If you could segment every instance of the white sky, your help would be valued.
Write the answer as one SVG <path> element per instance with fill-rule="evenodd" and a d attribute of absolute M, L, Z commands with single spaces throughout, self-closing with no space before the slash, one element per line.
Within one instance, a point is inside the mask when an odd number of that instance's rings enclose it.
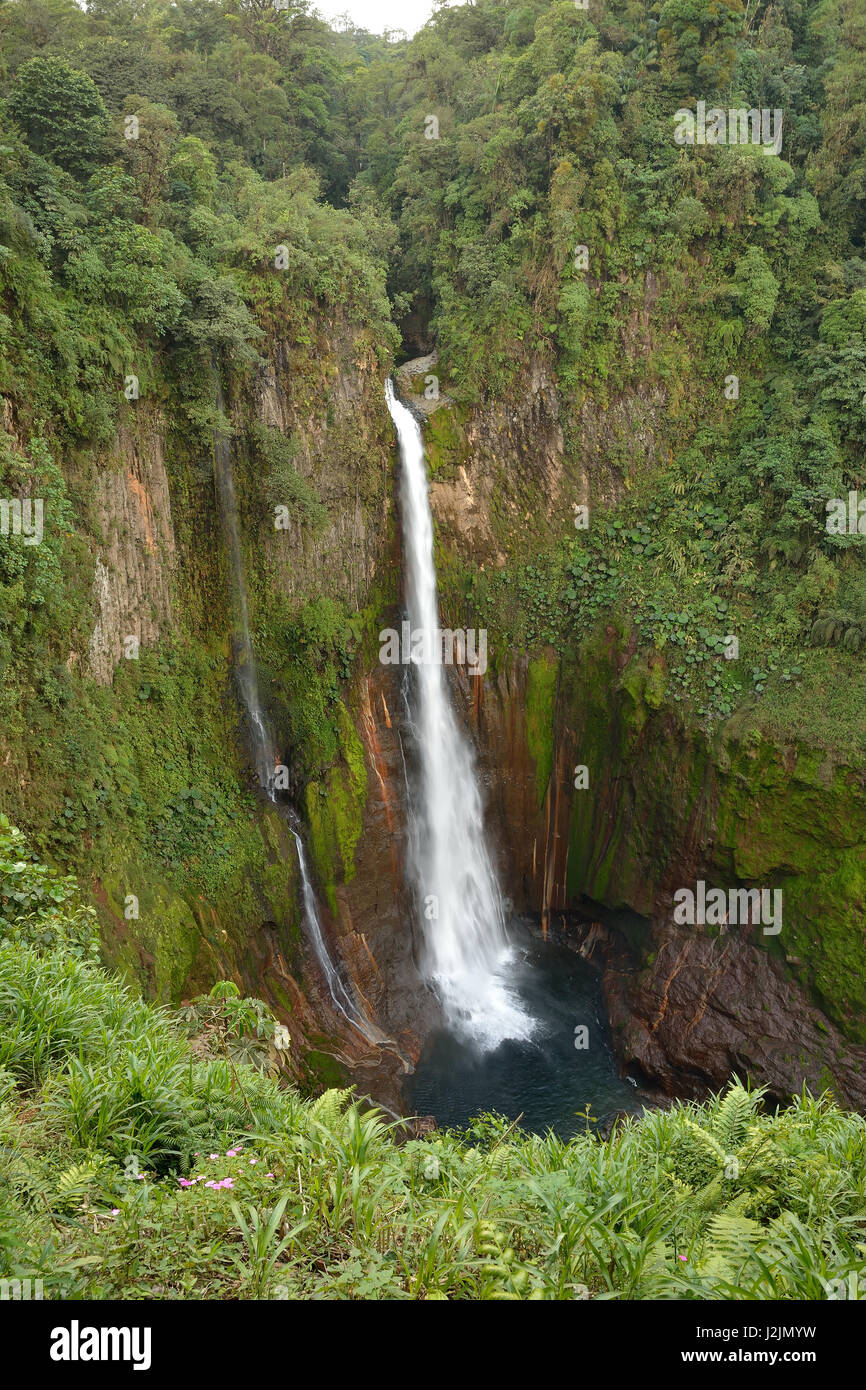
<path fill-rule="evenodd" d="M 357 26 L 374 33 L 381 33 L 388 29 L 401 29 L 411 36 L 424 24 L 433 12 L 433 0 L 313 0 L 313 6 L 325 20 L 330 22 L 347 13 Z"/>

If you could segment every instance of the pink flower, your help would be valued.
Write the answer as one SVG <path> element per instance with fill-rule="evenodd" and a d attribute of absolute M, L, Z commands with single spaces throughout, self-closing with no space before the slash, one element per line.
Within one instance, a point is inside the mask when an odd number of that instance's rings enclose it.
<path fill-rule="evenodd" d="M 213 1180 L 205 1182 L 205 1186 L 211 1188 L 215 1189 L 222 1184 L 220 1184 Z"/>
<path fill-rule="evenodd" d="M 257 1164 L 258 1160 L 255 1158 L 250 1158 L 249 1161 L 250 1164 L 253 1165 Z"/>
<path fill-rule="evenodd" d="M 234 1179 L 229 1177 L 224 1179 L 221 1186 L 228 1188 L 233 1188 L 234 1184 Z"/>
<path fill-rule="evenodd" d="M 188 1180 L 184 1178 L 179 1178 L 178 1180 L 179 1184 L 182 1188 L 186 1188 L 195 1185 L 195 1180 Z"/>
<path fill-rule="evenodd" d="M 231 1158 L 237 1156 L 239 1149 L 231 1149 L 227 1151 L 226 1156 Z"/>
<path fill-rule="evenodd" d="M 264 1174 L 268 1178 L 273 1178 L 274 1174 L 271 1172 Z"/>
<path fill-rule="evenodd" d="M 211 1161 L 216 1161 L 219 1157 L 219 1153 L 213 1153 L 208 1156 Z"/>
<path fill-rule="evenodd" d="M 681 1261 L 685 1262 L 687 1261 L 687 1257 L 685 1255 L 681 1255 L 677 1258 Z"/>
<path fill-rule="evenodd" d="M 112 1209 L 111 1214 L 112 1216 L 116 1216 L 120 1214 L 120 1209 Z"/>

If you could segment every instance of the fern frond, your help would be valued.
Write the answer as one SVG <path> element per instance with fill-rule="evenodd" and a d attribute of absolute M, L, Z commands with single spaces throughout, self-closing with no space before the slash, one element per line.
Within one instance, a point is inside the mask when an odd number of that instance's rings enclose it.
<path fill-rule="evenodd" d="M 717 1175 L 694 1195 L 692 1206 L 703 1213 L 713 1212 L 723 1207 L 725 1192 L 721 1176 Z"/>
<path fill-rule="evenodd" d="M 738 1273 L 764 1234 L 758 1223 L 740 1214 L 731 1215 L 725 1212 L 716 1215 L 712 1218 L 703 1246 L 698 1270 L 702 1277 L 709 1277 L 732 1283 L 736 1282 Z"/>
<path fill-rule="evenodd" d="M 741 1192 L 726 1205 L 721 1214 L 726 1216 L 737 1217 L 746 1215 L 748 1211 L 756 1208 L 774 1196 L 771 1189 L 763 1185 L 754 1189 L 747 1189 Z"/>
<path fill-rule="evenodd" d="M 310 1119 L 330 1130 L 336 1129 L 344 1110 L 351 1100 L 353 1092 L 353 1087 L 343 1088 L 333 1088 L 326 1091 L 311 1104 L 308 1114 Z"/>
<path fill-rule="evenodd" d="M 53 1206 L 60 1211 L 79 1206 L 82 1200 L 88 1193 L 106 1165 L 97 1161 L 87 1161 L 72 1166 L 59 1175 L 55 1181 Z"/>
<path fill-rule="evenodd" d="M 712 1124 L 712 1131 L 715 1138 L 727 1154 L 735 1153 L 745 1138 L 749 1127 L 753 1119 L 756 1106 L 760 1098 L 760 1092 L 749 1092 L 738 1082 L 733 1083 L 725 1096 L 720 1103 Z"/>
<path fill-rule="evenodd" d="M 759 1223 L 738 1213 L 732 1214 L 725 1212 L 713 1216 L 708 1231 L 707 1242 L 715 1252 L 734 1262 L 750 1253 L 752 1249 L 764 1236 L 764 1232 Z"/>
<path fill-rule="evenodd" d="M 705 1151 L 717 1159 L 720 1163 L 724 1163 L 730 1152 L 722 1147 L 715 1135 L 685 1116 L 682 1123 L 698 1141 Z"/>

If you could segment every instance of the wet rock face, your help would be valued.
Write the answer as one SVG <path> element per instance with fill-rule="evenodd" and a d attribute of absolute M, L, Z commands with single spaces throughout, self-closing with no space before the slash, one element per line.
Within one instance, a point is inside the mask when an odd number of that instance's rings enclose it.
<path fill-rule="evenodd" d="M 754 757 L 734 741 L 717 751 L 692 743 L 664 712 L 643 703 L 626 660 L 597 661 L 579 680 L 574 666 L 560 661 L 555 682 L 543 675 L 548 657 L 518 655 L 493 677 L 455 679 L 455 691 L 478 742 L 490 826 L 506 890 L 519 911 L 556 928 L 593 904 L 632 914 L 627 937 L 617 930 L 601 933 L 592 958 L 604 971 L 604 989 L 618 1060 L 664 1094 L 699 1097 L 738 1073 L 783 1099 L 806 1086 L 818 1093 L 830 1086 L 843 1104 L 866 1111 L 866 1052 L 848 996 L 857 984 L 850 971 L 840 972 L 839 988 L 828 1004 L 830 968 L 850 936 L 838 923 L 847 895 L 824 916 L 815 904 L 823 882 L 834 883 L 834 855 L 846 865 L 860 835 L 856 800 L 839 803 L 848 780 L 810 777 L 807 756 L 762 746 Z M 778 942 L 760 937 L 760 928 L 732 927 L 721 932 L 675 924 L 671 914 L 673 888 L 705 876 L 719 886 L 754 881 L 783 884 L 786 917 Z M 575 791 L 570 773 L 578 762 L 593 768 L 588 792 Z M 821 847 L 821 864 L 811 873 L 816 841 Z"/>
<path fill-rule="evenodd" d="M 533 913 L 541 910 L 545 857 L 545 811 L 539 799 L 535 764 L 528 746 L 526 720 L 527 655 L 520 653 L 500 672 L 483 678 L 471 677 L 458 667 L 453 672 L 452 689 L 464 722 L 474 733 L 478 755 L 478 765 L 486 811 L 491 851 L 495 857 L 504 891 L 519 911 Z"/>
<path fill-rule="evenodd" d="M 475 737 L 492 851 L 496 856 L 503 890 L 518 913 L 539 917 L 545 928 L 551 913 L 575 905 L 566 888 L 575 747 L 574 735 L 567 722 L 556 723 L 558 669 L 556 655 L 551 650 L 533 658 L 521 651 L 495 673 L 483 678 L 470 677 L 461 669 L 454 669 L 453 690 L 462 715 Z"/>
<path fill-rule="evenodd" d="M 783 965 L 737 928 L 715 937 L 700 933 L 689 934 L 669 922 L 659 922 L 651 929 L 652 963 L 642 970 L 623 946 L 611 953 L 603 975 L 604 993 L 618 1057 L 625 1066 L 636 1066 L 646 1078 L 669 1094 L 701 1098 L 709 1087 L 725 1086 L 733 1074 L 768 1087 L 772 1095 L 784 1101 L 805 1084 L 816 1095 L 830 1085 L 842 1105 L 866 1111 L 866 1047 L 850 1044 L 809 1000 L 801 986 L 786 976 Z"/>
<path fill-rule="evenodd" d="M 405 786 L 407 771 L 411 771 L 411 741 L 405 726 L 405 707 L 400 687 L 402 668 L 377 666 L 359 682 L 357 727 L 364 749 L 367 772 L 367 794 L 363 814 L 363 829 L 355 849 L 354 874 L 336 888 L 337 910 L 334 921 L 341 957 L 350 973 L 354 987 L 379 1027 L 391 1037 L 410 1063 L 416 1061 L 423 1038 L 440 1017 L 433 995 L 424 986 L 417 965 L 419 950 L 415 908 L 405 880 L 407 817 Z"/>
<path fill-rule="evenodd" d="M 156 421 L 145 422 L 135 437 L 126 430 L 119 432 L 112 454 L 100 467 L 95 480 L 95 510 L 103 538 L 95 562 L 94 591 L 95 620 L 88 647 L 86 662 L 87 674 L 101 684 L 110 684 L 116 663 L 128 654 L 124 642 L 133 637 L 142 646 L 153 644 L 172 623 L 170 588 L 176 552 L 168 482 L 164 460 L 164 436 Z"/>

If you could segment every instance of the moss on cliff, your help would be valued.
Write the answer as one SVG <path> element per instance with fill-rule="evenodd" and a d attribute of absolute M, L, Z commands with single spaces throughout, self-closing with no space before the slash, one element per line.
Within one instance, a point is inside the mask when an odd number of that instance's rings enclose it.
<path fill-rule="evenodd" d="M 862 846 L 827 856 L 824 870 L 816 874 L 786 878 L 783 882 L 785 916 L 782 935 L 788 953 L 803 962 L 806 978 L 817 995 L 825 1012 L 841 1026 L 848 1036 L 859 1042 L 866 1042 L 866 981 L 863 962 L 866 939 L 866 849 Z"/>
<path fill-rule="evenodd" d="M 467 413 L 465 409 L 454 405 L 443 405 L 427 417 L 424 428 L 427 464 L 430 477 L 438 481 L 454 478 L 460 466 L 468 459 L 468 448 L 464 428 Z"/>
<path fill-rule="evenodd" d="M 555 707 L 558 676 L 558 660 L 553 652 L 545 652 L 529 662 L 527 671 L 526 694 L 526 727 L 528 747 L 535 764 L 537 793 L 539 805 L 543 802 L 550 778 L 553 764 Z"/>
<path fill-rule="evenodd" d="M 354 852 L 361 834 L 366 793 L 366 767 L 363 747 L 346 708 L 341 702 L 338 707 L 338 721 L 340 745 L 340 759 L 321 780 L 311 781 L 306 788 L 306 805 L 310 828 L 312 857 L 332 910 L 337 911 L 336 887 L 339 882 L 350 882 L 355 873 Z"/>
<path fill-rule="evenodd" d="M 295 960 L 299 936 L 296 857 L 283 818 L 269 807 L 257 804 L 236 844 L 236 858 L 218 886 L 204 891 L 183 875 L 168 874 L 161 863 L 142 857 L 141 848 L 133 841 L 117 842 L 110 870 L 92 883 L 102 930 L 105 957 L 159 999 L 171 1003 L 207 987 L 221 976 L 240 979 L 248 989 L 269 993 L 269 980 L 261 978 L 261 965 L 269 950 L 259 937 L 265 927 L 288 960 Z"/>
<path fill-rule="evenodd" d="M 711 740 L 659 701 L 660 673 L 638 655 L 620 669 L 620 645 L 597 635 L 563 657 L 557 737 L 567 728 L 575 733 L 576 758 L 590 769 L 590 789 L 573 793 L 567 887 L 571 899 L 582 895 L 612 906 L 627 905 L 644 914 L 672 911 L 674 890 L 703 878 L 710 886 L 782 887 L 784 924 L 778 938 L 755 934 L 762 946 L 800 960 L 808 983 L 826 1013 L 854 1040 L 866 1038 L 866 970 L 863 965 L 866 924 L 866 803 L 863 767 L 835 761 L 804 742 L 777 743 L 762 736 L 744 716 L 729 722 Z"/>

